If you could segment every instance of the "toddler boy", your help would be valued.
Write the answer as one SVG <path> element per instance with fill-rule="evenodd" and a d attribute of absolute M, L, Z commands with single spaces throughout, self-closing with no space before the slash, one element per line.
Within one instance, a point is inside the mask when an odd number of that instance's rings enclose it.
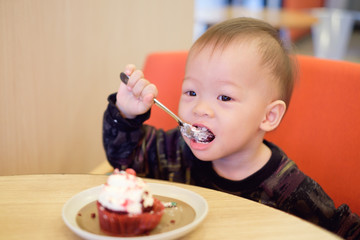
<path fill-rule="evenodd" d="M 265 22 L 249 18 L 239 18 L 229 20 L 213 26 L 194 43 L 189 52 L 178 113 L 181 119 L 197 128 L 205 129 L 216 137 L 204 142 L 200 142 L 182 135 L 178 128 L 166 132 L 143 124 L 150 116 L 150 109 L 157 94 L 157 88 L 143 77 L 143 73 L 132 65 L 126 66 L 125 73 L 131 77 L 127 85 L 121 83 L 117 93 L 109 96 L 109 104 L 104 116 L 103 141 L 108 160 L 114 168 L 133 168 L 140 176 L 186 183 L 218 190 L 244 197 L 285 211 L 317 224 L 346 238 L 354 239 L 360 236 L 360 221 L 358 216 L 350 211 L 348 205 L 343 205 L 336 209 L 332 201 L 317 183 L 300 171 L 295 164 L 274 144 L 264 140 L 265 133 L 274 130 L 279 124 L 289 104 L 294 84 L 294 71 L 293 62 L 278 36 L 278 31 Z"/>

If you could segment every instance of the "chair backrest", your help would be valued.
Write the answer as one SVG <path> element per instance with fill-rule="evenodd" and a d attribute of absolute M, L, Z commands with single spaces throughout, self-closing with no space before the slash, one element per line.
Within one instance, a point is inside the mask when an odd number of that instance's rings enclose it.
<path fill-rule="evenodd" d="M 281 147 L 291 159 L 293 159 L 304 172 L 318 182 L 333 199 L 336 205 L 344 203 L 349 204 L 352 210 L 360 214 L 360 176 L 359 172 L 360 168 L 360 64 L 341 61 L 335 61 L 303 56 L 298 56 L 299 76 L 288 111 L 279 127 L 274 131 L 268 134 L 266 138 Z"/>
<path fill-rule="evenodd" d="M 146 59 L 144 64 L 143 71 L 146 78 L 157 85 L 159 93 L 157 99 L 161 102 L 177 115 L 178 105 L 181 93 L 181 87 L 184 76 L 187 55 L 187 51 L 179 51 L 177 52 L 157 52 L 149 54 Z M 165 130 L 173 128 L 177 126 L 177 122 L 162 110 L 156 106 L 152 108 L 151 118 L 146 123 Z"/>
<path fill-rule="evenodd" d="M 354 212 L 360 214 L 360 186 L 360 176 L 358 172 L 360 168 L 360 64 L 341 61 L 326 60 L 305 56 L 298 56 L 299 76 L 289 108 L 280 126 L 274 131 L 267 134 L 265 138 L 275 143 L 286 152 L 288 156 L 296 162 L 300 169 L 319 183 L 334 201 L 337 206 L 346 202 Z M 181 92 L 181 83 L 184 75 L 187 52 L 183 52 L 163 52 L 150 54 L 145 61 L 144 70 L 145 76 L 157 85 L 159 92 L 158 99 L 168 106 L 177 113 L 178 102 Z M 176 122 L 161 110 L 154 106 L 152 115 L 148 123 L 160 128 L 168 129 L 176 126 Z"/>

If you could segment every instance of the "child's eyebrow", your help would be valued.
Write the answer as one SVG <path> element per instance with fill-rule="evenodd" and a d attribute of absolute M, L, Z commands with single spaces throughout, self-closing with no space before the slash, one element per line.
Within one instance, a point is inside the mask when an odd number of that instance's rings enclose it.
<path fill-rule="evenodd" d="M 227 86 L 234 87 L 238 89 L 243 89 L 243 86 L 237 81 L 236 81 L 229 79 L 224 78 L 220 78 L 216 81 L 216 85 L 219 87 L 223 86 Z M 193 81 L 197 82 L 201 80 L 201 79 L 197 78 L 199 77 L 186 76 L 183 79 L 183 83 L 187 81 Z"/>
<path fill-rule="evenodd" d="M 199 77 L 185 76 L 183 79 L 183 83 L 187 81 L 200 82 L 201 82 L 201 79 Z"/>
<path fill-rule="evenodd" d="M 221 85 L 229 85 L 233 86 L 237 88 L 241 88 L 240 89 L 242 88 L 241 83 L 240 85 L 237 81 L 222 79 L 220 80 L 218 80 L 217 83 L 219 83 Z"/>

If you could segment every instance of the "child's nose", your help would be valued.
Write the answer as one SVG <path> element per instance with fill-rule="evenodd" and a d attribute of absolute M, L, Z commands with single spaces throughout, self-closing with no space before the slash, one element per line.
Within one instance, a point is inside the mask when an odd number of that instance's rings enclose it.
<path fill-rule="evenodd" d="M 212 117 L 214 116 L 214 112 L 210 104 L 204 101 L 199 101 L 195 106 L 193 109 L 193 113 L 198 116 L 205 116 Z"/>

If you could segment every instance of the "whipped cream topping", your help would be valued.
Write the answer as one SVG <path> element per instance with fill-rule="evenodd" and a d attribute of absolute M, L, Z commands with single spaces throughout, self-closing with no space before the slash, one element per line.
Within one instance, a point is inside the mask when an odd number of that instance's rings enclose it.
<path fill-rule="evenodd" d="M 104 186 L 98 198 L 99 203 L 104 207 L 110 210 L 119 212 L 123 212 L 131 214 L 138 214 L 142 213 L 143 208 L 145 208 L 153 206 L 154 199 L 151 193 L 150 193 L 146 184 L 142 179 L 126 172 L 115 169 L 114 173 L 108 177 L 107 182 Z"/>

